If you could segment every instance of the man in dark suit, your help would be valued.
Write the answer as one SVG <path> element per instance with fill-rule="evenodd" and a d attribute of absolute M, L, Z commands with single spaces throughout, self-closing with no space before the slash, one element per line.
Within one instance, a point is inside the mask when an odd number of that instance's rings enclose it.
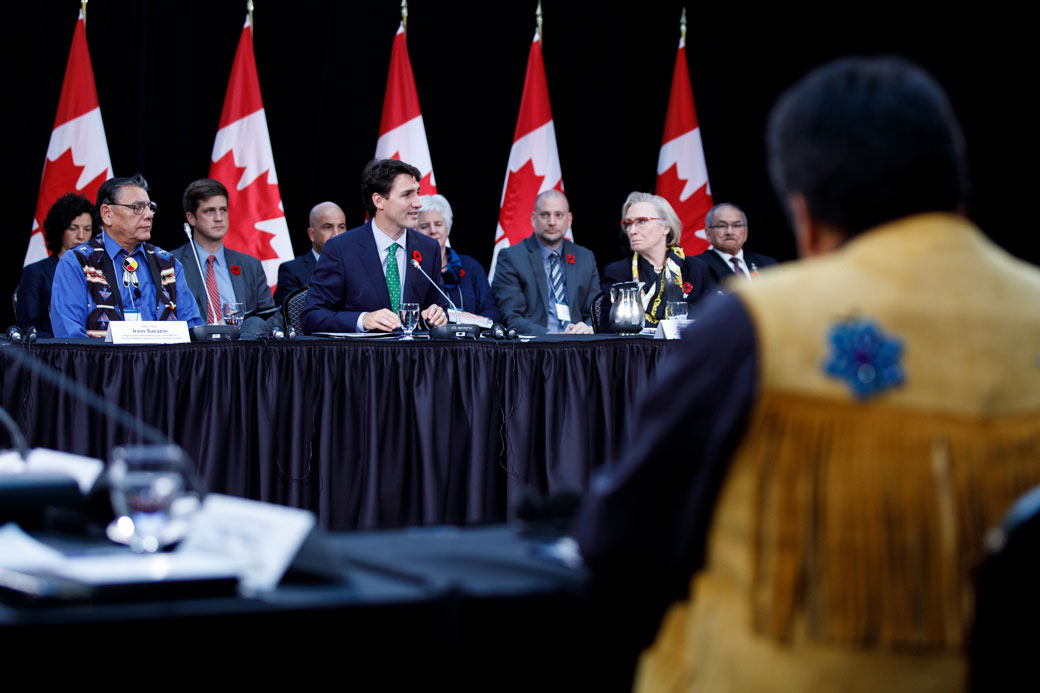
<path fill-rule="evenodd" d="M 197 301 L 201 315 L 211 324 L 223 324 L 223 306 L 228 303 L 242 303 L 246 312 L 271 308 L 275 305 L 260 261 L 253 256 L 224 247 L 223 240 L 229 229 L 228 193 L 223 184 L 213 179 L 201 179 L 188 184 L 182 199 L 186 220 L 193 230 L 193 241 L 173 250 L 171 254 L 183 264 L 188 286 Z M 268 326 L 262 319 L 254 317 L 242 324 L 243 331 L 265 332 Z M 200 264 L 204 277 L 199 273 Z"/>
<path fill-rule="evenodd" d="M 591 334 L 592 303 L 599 290 L 599 277 L 594 255 L 587 249 L 564 239 L 573 218 L 564 193 L 552 189 L 539 193 L 531 219 L 534 233 L 518 245 L 501 251 L 498 257 L 493 280 L 493 289 L 507 327 L 516 328 L 521 334 L 545 334 L 549 332 L 562 332 L 574 334 Z"/>
<path fill-rule="evenodd" d="M 448 322 L 443 307 L 446 303 L 437 290 L 441 285 L 440 251 L 437 241 L 414 230 L 422 203 L 419 198 L 420 172 L 415 167 L 397 160 L 373 160 L 366 166 L 362 176 L 362 197 L 371 222 L 328 240 L 315 267 L 302 317 L 305 332 L 340 332 L 391 331 L 402 326 L 397 311 L 401 303 L 417 303 L 422 308 L 421 317 L 430 328 Z M 418 262 L 428 277 L 411 265 L 412 261 Z"/>
<path fill-rule="evenodd" d="M 719 284 L 724 280 L 738 275 L 746 280 L 753 281 L 758 275 L 759 269 L 777 264 L 776 260 L 770 257 L 743 250 L 747 238 L 748 228 L 746 215 L 739 207 L 731 203 L 721 203 L 711 208 L 706 216 L 706 234 L 713 247 L 696 257 L 707 265 L 712 279 Z"/>
<path fill-rule="evenodd" d="M 308 233 L 312 246 L 308 251 L 292 260 L 283 263 L 279 266 L 274 300 L 276 305 L 281 305 L 292 292 L 310 283 L 313 270 L 326 242 L 331 238 L 345 232 L 347 228 L 343 210 L 333 202 L 323 202 L 314 206 L 310 212 Z"/>

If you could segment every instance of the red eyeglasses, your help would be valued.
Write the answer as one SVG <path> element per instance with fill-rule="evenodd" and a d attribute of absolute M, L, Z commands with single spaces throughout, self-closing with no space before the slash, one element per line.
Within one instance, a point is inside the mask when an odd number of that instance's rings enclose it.
<path fill-rule="evenodd" d="M 653 217 L 638 217 L 631 219 L 622 219 L 620 223 L 623 230 L 627 232 L 632 225 L 635 225 L 639 229 L 649 221 L 656 220 L 661 220 L 661 218 Z"/>

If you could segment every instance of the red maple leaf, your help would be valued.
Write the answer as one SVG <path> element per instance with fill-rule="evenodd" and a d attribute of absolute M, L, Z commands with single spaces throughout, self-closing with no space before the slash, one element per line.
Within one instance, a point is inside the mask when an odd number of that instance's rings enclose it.
<path fill-rule="evenodd" d="M 432 181 L 432 170 L 419 181 L 420 186 L 419 193 L 421 195 L 432 195 L 437 193 L 436 185 Z M 399 151 L 395 151 L 389 158 L 393 160 L 401 160 Z"/>
<path fill-rule="evenodd" d="M 656 193 L 669 201 L 681 220 L 683 228 L 680 244 L 687 256 L 699 255 L 710 247 L 708 240 L 696 235 L 696 231 L 704 229 L 705 217 L 712 205 L 712 199 L 707 190 L 707 184 L 701 186 L 683 202 L 679 199 L 687 181 L 678 177 L 677 165 L 673 164 L 662 174 L 657 175 Z"/>
<path fill-rule="evenodd" d="M 500 212 L 499 223 L 505 233 L 505 238 L 510 246 L 516 245 L 532 234 L 531 216 L 535 201 L 545 176 L 538 176 L 534 171 L 533 162 L 529 160 L 518 170 L 509 172 L 504 199 Z"/>
<path fill-rule="evenodd" d="M 220 160 L 212 163 L 209 176 L 223 183 L 229 192 L 229 204 L 230 228 L 224 239 L 225 246 L 251 255 L 261 260 L 278 259 L 278 255 L 270 244 L 275 236 L 256 227 L 257 223 L 283 217 L 284 213 L 280 208 L 280 192 L 277 184 L 268 182 L 269 172 L 262 174 L 242 190 L 236 188 L 245 168 L 234 164 L 233 153 L 230 149 Z"/>
<path fill-rule="evenodd" d="M 103 182 L 107 179 L 108 173 L 107 169 L 81 188 L 76 188 L 76 183 L 85 167 L 76 165 L 73 160 L 71 148 L 66 150 L 54 161 L 46 160 L 43 174 L 40 192 L 34 218 L 41 229 L 47 213 L 58 198 L 67 193 L 73 192 L 81 195 L 87 199 L 93 204 L 96 200 L 97 192 Z"/>

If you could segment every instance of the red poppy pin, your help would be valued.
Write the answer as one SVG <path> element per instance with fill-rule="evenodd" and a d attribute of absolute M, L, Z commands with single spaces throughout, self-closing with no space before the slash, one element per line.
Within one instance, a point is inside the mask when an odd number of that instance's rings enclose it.
<path fill-rule="evenodd" d="M 230 264 L 229 269 L 232 274 L 237 276 L 237 275 L 241 274 L 241 268 L 237 265 L 231 265 Z"/>
<path fill-rule="evenodd" d="M 422 262 L 422 257 L 421 253 L 417 250 L 415 250 L 412 254 L 412 258 L 416 261 L 420 263 Z"/>
<path fill-rule="evenodd" d="M 459 273 L 459 277 L 461 278 L 465 276 L 465 271 L 464 269 L 460 269 Z"/>
<path fill-rule="evenodd" d="M 571 265 L 575 264 L 575 257 L 571 254 L 567 254 L 566 257 L 566 261 Z"/>
<path fill-rule="evenodd" d="M 685 282 L 682 287 L 683 292 L 687 294 L 688 294 L 693 291 L 692 290 L 692 284 L 688 282 Z"/>

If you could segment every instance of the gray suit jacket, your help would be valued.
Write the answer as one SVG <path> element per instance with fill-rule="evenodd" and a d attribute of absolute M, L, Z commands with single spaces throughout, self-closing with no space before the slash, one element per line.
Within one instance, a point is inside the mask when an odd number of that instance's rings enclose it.
<path fill-rule="evenodd" d="M 235 266 L 240 269 L 240 273 L 230 272 L 231 283 L 238 301 L 244 303 L 247 312 L 275 307 L 262 265 L 256 257 L 224 247 L 225 257 L 229 267 Z M 170 252 L 182 263 L 189 288 L 197 303 L 204 320 L 207 313 L 206 307 L 207 295 L 190 242 Z M 273 322 L 253 317 L 247 320 L 242 327 L 243 332 L 257 332 L 266 331 Z"/>
<path fill-rule="evenodd" d="M 493 283 L 493 291 L 507 327 L 516 327 L 521 334 L 543 334 L 547 333 L 549 288 L 537 237 L 533 234 L 517 245 L 502 250 L 498 256 Z M 594 253 L 565 239 L 560 250 L 572 322 L 584 322 L 591 325 L 592 302 L 601 289 Z M 574 263 L 568 262 L 568 256 L 574 257 Z"/>

